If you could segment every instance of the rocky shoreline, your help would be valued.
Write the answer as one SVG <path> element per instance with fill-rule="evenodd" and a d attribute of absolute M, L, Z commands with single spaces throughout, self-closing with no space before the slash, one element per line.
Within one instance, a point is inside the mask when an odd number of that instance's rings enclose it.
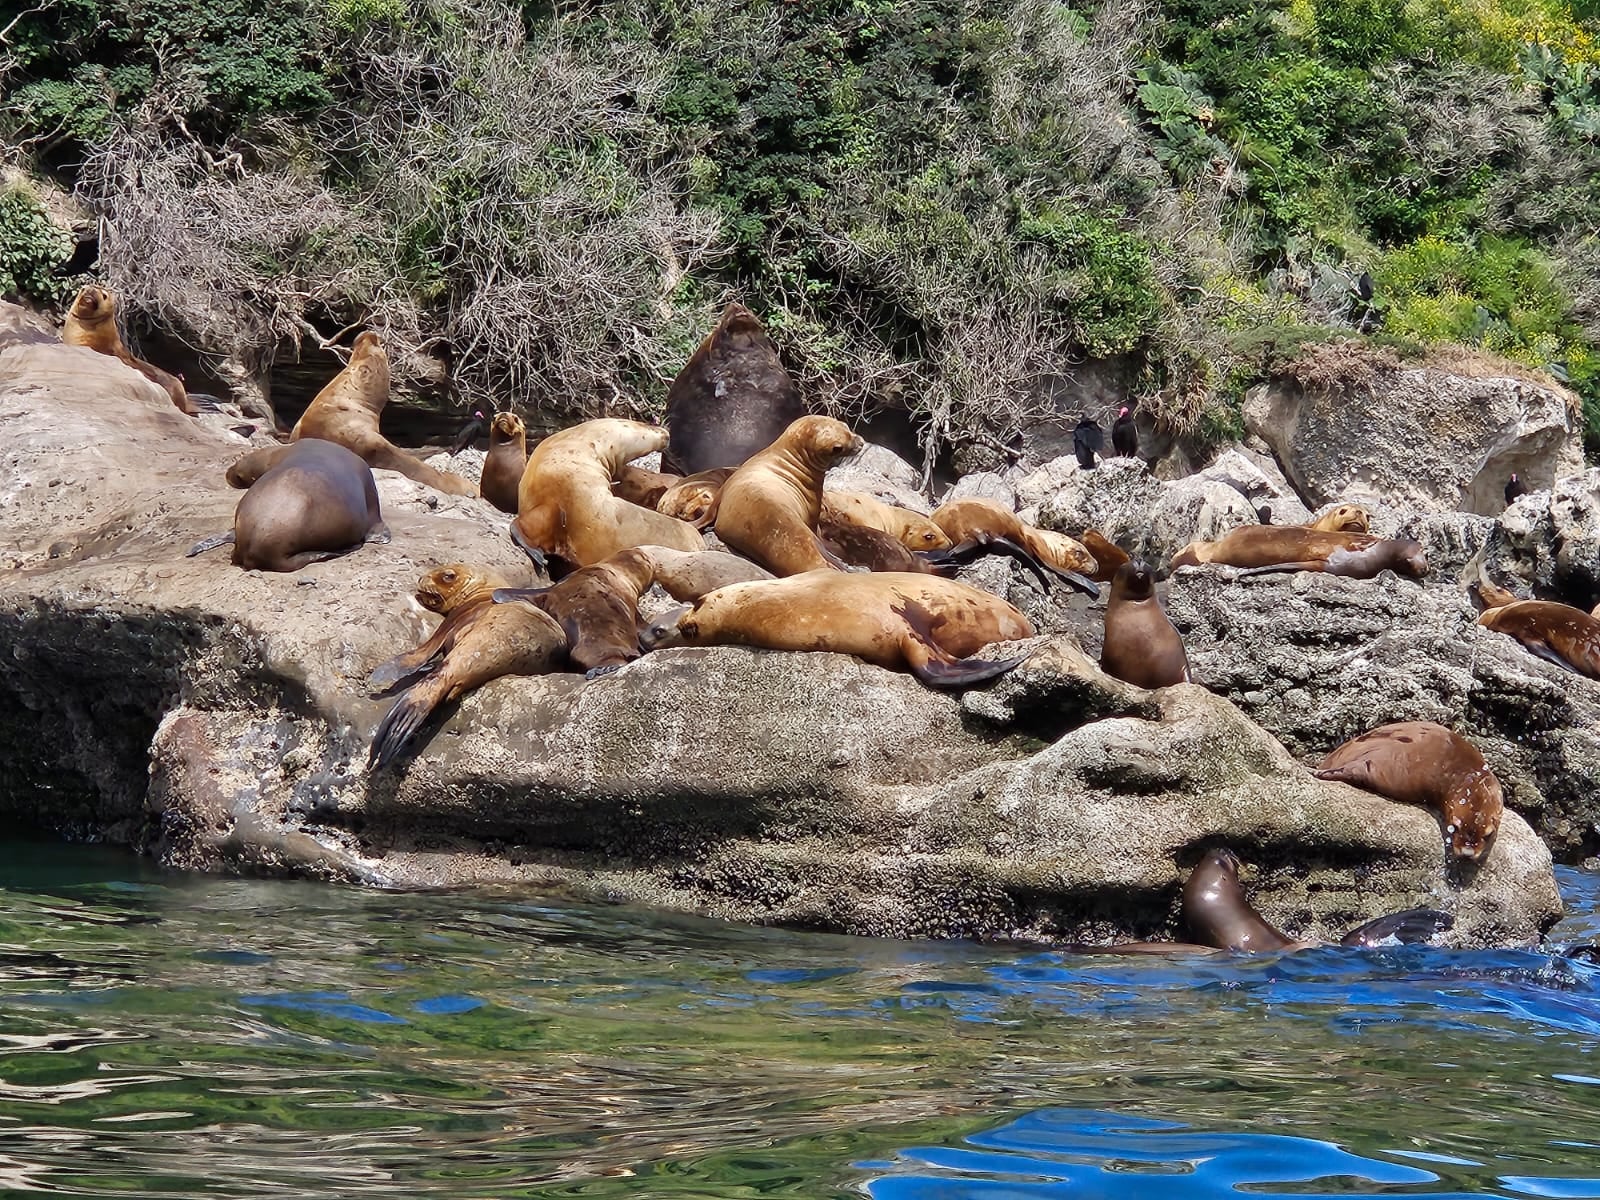
<path fill-rule="evenodd" d="M 1530 942 L 1560 914 L 1548 845 L 1570 862 L 1599 850 L 1600 685 L 1535 659 L 1510 639 L 1476 629 L 1458 577 L 1476 559 L 1535 589 L 1561 588 L 1588 568 L 1574 528 L 1598 508 L 1588 475 L 1566 474 L 1501 518 L 1456 513 L 1451 503 L 1374 506 L 1375 521 L 1425 533 L 1435 570 L 1428 583 L 1301 576 L 1238 581 L 1219 568 L 1178 571 L 1166 596 L 1201 683 L 1148 692 L 1109 679 L 1094 666 L 1101 607 L 1040 592 L 1008 563 L 992 560 L 969 570 L 1027 611 L 1044 633 L 1029 662 L 993 685 L 954 697 L 844 656 L 711 648 L 656 651 L 609 677 L 503 678 L 466 697 L 425 747 L 398 772 L 363 773 L 367 743 L 389 702 L 365 694 L 365 674 L 430 628 L 410 590 L 436 563 L 466 559 L 526 577 L 501 515 L 480 499 L 443 496 L 385 470 L 375 473 L 393 542 L 282 576 L 239 571 L 222 556 L 184 560 L 189 542 L 228 526 L 237 496 L 221 478 L 246 441 L 183 416 L 118 362 L 32 335 L 19 309 L 0 312 L 0 512 L 5 516 L 0 585 L 1 810 L 13 824 L 129 843 L 179 868 L 292 873 L 407 888 L 489 883 L 563 888 L 737 919 L 894 937 L 947 936 L 1091 941 L 1170 937 L 1182 877 L 1204 848 L 1227 844 L 1248 861 L 1251 900 L 1281 928 L 1324 938 L 1387 910 L 1424 904 L 1453 912 L 1458 946 Z M 1003 488 L 1045 528 L 1090 521 L 1157 560 L 1185 542 L 1302 503 L 1268 460 L 1243 452 L 1199 475 L 1165 483 L 1130 459 L 1077 473 L 1070 459 L 960 488 Z M 1401 717 L 1439 720 L 1474 738 L 1504 783 L 1510 811 L 1486 860 L 1446 870 L 1434 815 L 1312 777 L 1304 765 L 1359 729 Z M 890 455 L 854 467 L 902 493 Z M 1549 402 L 1535 437 L 1551 442 L 1560 404 Z M 1255 496 L 1239 487 L 1237 458 L 1261 475 Z"/>

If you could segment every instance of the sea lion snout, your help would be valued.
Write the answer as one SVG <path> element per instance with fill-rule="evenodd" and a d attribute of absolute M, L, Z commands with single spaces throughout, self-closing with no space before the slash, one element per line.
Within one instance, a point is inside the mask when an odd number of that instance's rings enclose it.
<path fill-rule="evenodd" d="M 639 633 L 639 644 L 647 651 L 675 646 L 684 644 L 685 637 L 691 633 L 692 629 L 687 620 L 691 611 L 691 606 L 684 605 L 667 611 L 641 627 Z"/>

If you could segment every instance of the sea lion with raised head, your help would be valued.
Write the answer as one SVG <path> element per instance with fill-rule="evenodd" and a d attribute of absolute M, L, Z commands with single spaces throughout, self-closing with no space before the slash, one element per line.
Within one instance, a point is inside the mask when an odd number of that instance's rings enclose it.
<path fill-rule="evenodd" d="M 1578 608 L 1558 602 L 1516 599 L 1510 592 L 1481 583 L 1476 590 L 1478 597 L 1486 606 L 1477 619 L 1479 625 L 1515 638 L 1537 657 L 1592 679 L 1600 679 L 1600 620 Z"/>
<path fill-rule="evenodd" d="M 957 688 L 993 679 L 1026 659 L 1027 654 L 996 662 L 970 657 L 990 643 L 1033 637 L 1033 627 L 1021 612 L 987 592 L 935 576 L 894 573 L 848 573 L 820 570 L 765 582 L 735 584 L 707 594 L 693 605 L 653 621 L 641 637 L 648 647 L 731 644 L 782 650 L 844 652 L 891 670 L 908 670 L 928 687 Z"/>
<path fill-rule="evenodd" d="M 794 421 L 775 442 L 749 459 L 723 485 L 714 529 L 720 541 L 781 577 L 822 569 L 839 569 L 844 565 L 822 545 L 816 531 L 820 516 L 824 478 L 829 468 L 860 451 L 864 442 L 839 420 L 811 415 Z"/>
<path fill-rule="evenodd" d="M 1059 534 L 1048 538 L 1038 536 L 1041 532 L 1023 523 L 1014 512 L 993 500 L 977 497 L 968 497 L 947 502 L 933 512 L 931 519 L 953 543 L 949 555 L 958 559 L 976 547 L 981 552 L 1005 553 L 1032 566 L 1043 582 L 1043 571 L 1047 570 L 1087 594 L 1098 597 L 1099 587 L 1084 573 L 1095 570 L 1097 564 L 1088 550 L 1074 540 Z"/>
<path fill-rule="evenodd" d="M 1477 859 L 1484 854 L 1499 825 L 1504 808 L 1501 785 L 1483 757 L 1469 741 L 1448 728 L 1433 722 L 1411 721 L 1383 725 L 1343 743 L 1325 757 L 1314 772 L 1318 779 L 1346 783 L 1400 802 L 1423 805 L 1440 813 L 1451 853 L 1458 858 Z"/>
<path fill-rule="evenodd" d="M 1327 532 L 1368 533 L 1370 529 L 1370 514 L 1359 506 L 1348 504 L 1341 504 L 1306 524 L 1305 528 Z"/>
<path fill-rule="evenodd" d="M 379 432 L 379 418 L 390 397 L 390 372 L 388 359 L 377 334 L 367 330 L 356 337 L 348 363 L 313 399 L 290 433 L 291 443 L 310 437 L 335 442 L 357 454 L 373 468 L 393 470 L 448 495 L 477 496 L 477 488 L 468 479 L 452 473 L 439 471 L 394 446 Z"/>
<path fill-rule="evenodd" d="M 1104 621 L 1104 639 L 1100 662 L 1101 669 L 1113 677 L 1149 690 L 1191 681 L 1189 666 L 1181 638 L 1157 598 L 1153 573 L 1143 564 L 1130 562 L 1121 566 L 1114 575 Z"/>
<path fill-rule="evenodd" d="M 685 477 L 669 487 L 658 499 L 655 506 L 658 512 L 693 525 L 698 530 L 707 529 L 714 524 L 719 505 L 722 487 L 733 473 L 731 468 L 717 468 Z"/>
<path fill-rule="evenodd" d="M 908 549 L 914 551 L 936 551 L 950 548 L 953 542 L 930 518 L 905 508 L 887 503 L 867 493 L 857 491 L 825 489 L 822 497 L 821 518 L 835 524 L 853 524 L 880 531 L 896 538 Z"/>
<path fill-rule="evenodd" d="M 1320 572 L 1368 580 L 1387 568 L 1402 576 L 1420 581 L 1427 572 L 1427 558 L 1419 543 L 1410 539 L 1380 539 L 1369 534 L 1328 532 L 1299 526 L 1271 526 L 1247 525 L 1234 528 L 1217 541 L 1189 543 L 1172 558 L 1172 568 L 1210 564 L 1247 568 L 1244 574 L 1302 571 Z"/>
<path fill-rule="evenodd" d="M 459 627 L 456 635 L 426 666 L 427 675 L 404 692 L 376 728 L 369 755 L 368 770 L 380 770 L 394 761 L 439 706 L 501 676 L 543 674 L 559 668 L 567 655 L 567 641 L 555 620 L 531 604 L 515 603 L 478 605 L 472 620 Z"/>
<path fill-rule="evenodd" d="M 380 665 L 369 675 L 368 686 L 375 691 L 382 691 L 426 668 L 452 645 L 465 625 L 475 619 L 480 609 L 491 602 L 496 589 L 511 586 L 508 580 L 493 568 L 464 563 L 450 563 L 431 569 L 420 578 L 414 596 L 418 603 L 444 618 L 424 642 Z"/>
<path fill-rule="evenodd" d="M 521 418 L 513 413 L 502 412 L 495 415 L 489 427 L 490 445 L 483 464 L 478 493 L 500 511 L 513 515 L 517 514 L 520 480 L 527 464 L 526 429 Z"/>
<path fill-rule="evenodd" d="M 375 484 L 368 465 L 344 447 L 316 439 L 309 439 L 278 449 L 273 465 L 252 484 L 236 506 L 233 531 L 201 540 L 186 553 L 189 557 L 232 542 L 232 562 L 242 568 L 286 572 L 345 554 L 367 542 L 387 543 L 391 536 L 381 517 Z"/>
<path fill-rule="evenodd" d="M 115 320 L 116 298 L 110 290 L 91 284 L 80 289 L 67 315 L 62 332 L 62 340 L 66 345 L 84 347 L 115 358 L 137 371 L 166 392 L 176 408 L 187 415 L 194 416 L 197 410 L 188 397 L 184 384 L 178 377 L 131 354 L 123 342 Z"/>
<path fill-rule="evenodd" d="M 754 315 L 739 303 L 728 304 L 718 324 L 694 352 L 669 388 L 664 422 L 671 435 L 662 457 L 662 470 L 687 475 L 715 468 L 737 468 L 776 441 L 791 424 L 806 414 L 798 388 L 782 363 L 778 351 Z"/>
<path fill-rule="evenodd" d="M 611 487 L 622 467 L 631 460 L 661 449 L 668 433 L 659 427 L 624 419 L 590 420 L 548 436 L 534 448 L 520 482 L 518 513 L 511 527 L 512 537 L 542 568 L 546 554 L 573 568 L 594 565 L 632 546 L 659 545 L 685 551 L 704 550 L 704 539 L 694 527 L 614 495 Z"/>
<path fill-rule="evenodd" d="M 535 605 L 556 620 L 567 640 L 570 661 L 591 679 L 617 670 L 640 656 L 637 606 L 640 595 L 654 583 L 654 547 L 630 547 L 597 564 L 576 570 L 548 588 L 495 590 L 495 604 L 524 601 Z"/>

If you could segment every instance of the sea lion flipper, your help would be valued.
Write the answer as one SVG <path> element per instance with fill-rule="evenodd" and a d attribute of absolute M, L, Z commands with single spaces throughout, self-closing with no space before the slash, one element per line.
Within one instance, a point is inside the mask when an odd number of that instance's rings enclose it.
<path fill-rule="evenodd" d="M 1352 929 L 1341 938 L 1340 945 L 1370 947 L 1388 943 L 1413 944 L 1427 942 L 1437 933 L 1449 931 L 1454 925 L 1453 915 L 1439 910 L 1418 908 L 1386 915 Z"/>
<path fill-rule="evenodd" d="M 1546 642 L 1542 640 L 1526 640 L 1522 643 L 1534 656 L 1575 674 L 1585 674 L 1575 666 Z"/>
<path fill-rule="evenodd" d="M 362 457 L 374 468 L 394 470 L 417 482 L 448 494 L 470 496 L 477 495 L 477 485 L 461 476 L 440 471 L 401 451 L 381 437 L 374 437 L 362 449 Z"/>
<path fill-rule="evenodd" d="M 403 693 L 376 728 L 369 754 L 368 771 L 381 770 L 393 763 L 428 719 L 442 697 L 439 688 L 428 686 L 433 682 L 429 679 Z"/>
<path fill-rule="evenodd" d="M 1012 658 L 1003 660 L 966 659 L 950 661 L 940 657 L 928 656 L 919 663 L 908 654 L 907 662 L 913 674 L 927 686 L 939 689 L 952 689 L 966 687 L 991 680 L 1010 671 L 1031 656 L 1030 651 Z"/>
<path fill-rule="evenodd" d="M 364 540 L 365 544 L 386 545 L 392 543 L 392 535 L 386 524 L 379 522 L 367 534 Z"/>
<path fill-rule="evenodd" d="M 235 532 L 231 530 L 224 533 L 212 535 L 197 542 L 186 551 L 185 557 L 192 557 L 227 544 L 233 544 L 235 540 Z"/>
<path fill-rule="evenodd" d="M 429 645 L 425 645 L 398 655 L 375 668 L 368 678 L 368 688 L 377 695 L 399 683 L 422 673 L 437 665 L 444 657 L 445 649 L 442 645 L 435 647 L 429 653 Z"/>

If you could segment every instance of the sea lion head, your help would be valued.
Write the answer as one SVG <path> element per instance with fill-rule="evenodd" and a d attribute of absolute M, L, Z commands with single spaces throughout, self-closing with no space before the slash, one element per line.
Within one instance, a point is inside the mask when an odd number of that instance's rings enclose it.
<path fill-rule="evenodd" d="M 490 427 L 491 443 L 500 444 L 514 441 L 519 438 L 524 438 L 526 433 L 525 424 L 519 416 L 510 412 L 496 413 Z"/>
<path fill-rule="evenodd" d="M 1503 795 L 1500 783 L 1486 763 L 1443 800 L 1440 810 L 1448 847 L 1454 857 L 1472 860 L 1481 858 L 1498 829 L 1503 810 Z"/>
<path fill-rule="evenodd" d="M 1350 532 L 1365 533 L 1370 531 L 1370 514 L 1364 509 L 1356 505 L 1340 504 L 1324 516 L 1319 523 L 1321 527 L 1333 532 Z"/>
<path fill-rule="evenodd" d="M 364 357 L 370 354 L 383 354 L 383 349 L 380 337 L 376 332 L 368 330 L 358 335 L 352 346 L 352 362 L 359 357 Z"/>
<path fill-rule="evenodd" d="M 692 606 L 684 605 L 667 611 L 640 627 L 639 644 L 647 651 L 687 644 L 699 633 L 692 619 Z"/>
<path fill-rule="evenodd" d="M 112 318 L 115 310 L 116 302 L 114 295 L 108 290 L 97 285 L 89 284 L 80 289 L 72 304 L 71 315 L 81 322 L 92 323 Z"/>
<path fill-rule="evenodd" d="M 860 452 L 865 444 L 862 438 L 851 431 L 843 422 L 823 416 L 806 416 L 792 423 L 782 438 L 817 466 L 824 470 Z"/>
<path fill-rule="evenodd" d="M 430 611 L 446 615 L 466 600 L 478 594 L 486 595 L 497 587 L 506 587 L 506 582 L 498 573 L 486 568 L 461 562 L 437 566 L 420 577 L 414 594 L 417 602 Z"/>
<path fill-rule="evenodd" d="M 1428 564 L 1425 552 L 1420 543 L 1412 539 L 1393 539 L 1390 543 L 1392 550 L 1391 568 L 1398 574 L 1421 582 L 1428 572 Z"/>
<path fill-rule="evenodd" d="M 667 489 L 660 498 L 656 506 L 658 512 L 693 525 L 697 528 L 704 528 L 712 519 L 722 486 L 709 480 L 685 480 Z"/>
<path fill-rule="evenodd" d="M 1155 595 L 1155 583 L 1153 574 L 1145 563 L 1137 561 L 1130 561 L 1118 566 L 1112 578 L 1111 602 L 1133 602 L 1151 600 Z"/>

